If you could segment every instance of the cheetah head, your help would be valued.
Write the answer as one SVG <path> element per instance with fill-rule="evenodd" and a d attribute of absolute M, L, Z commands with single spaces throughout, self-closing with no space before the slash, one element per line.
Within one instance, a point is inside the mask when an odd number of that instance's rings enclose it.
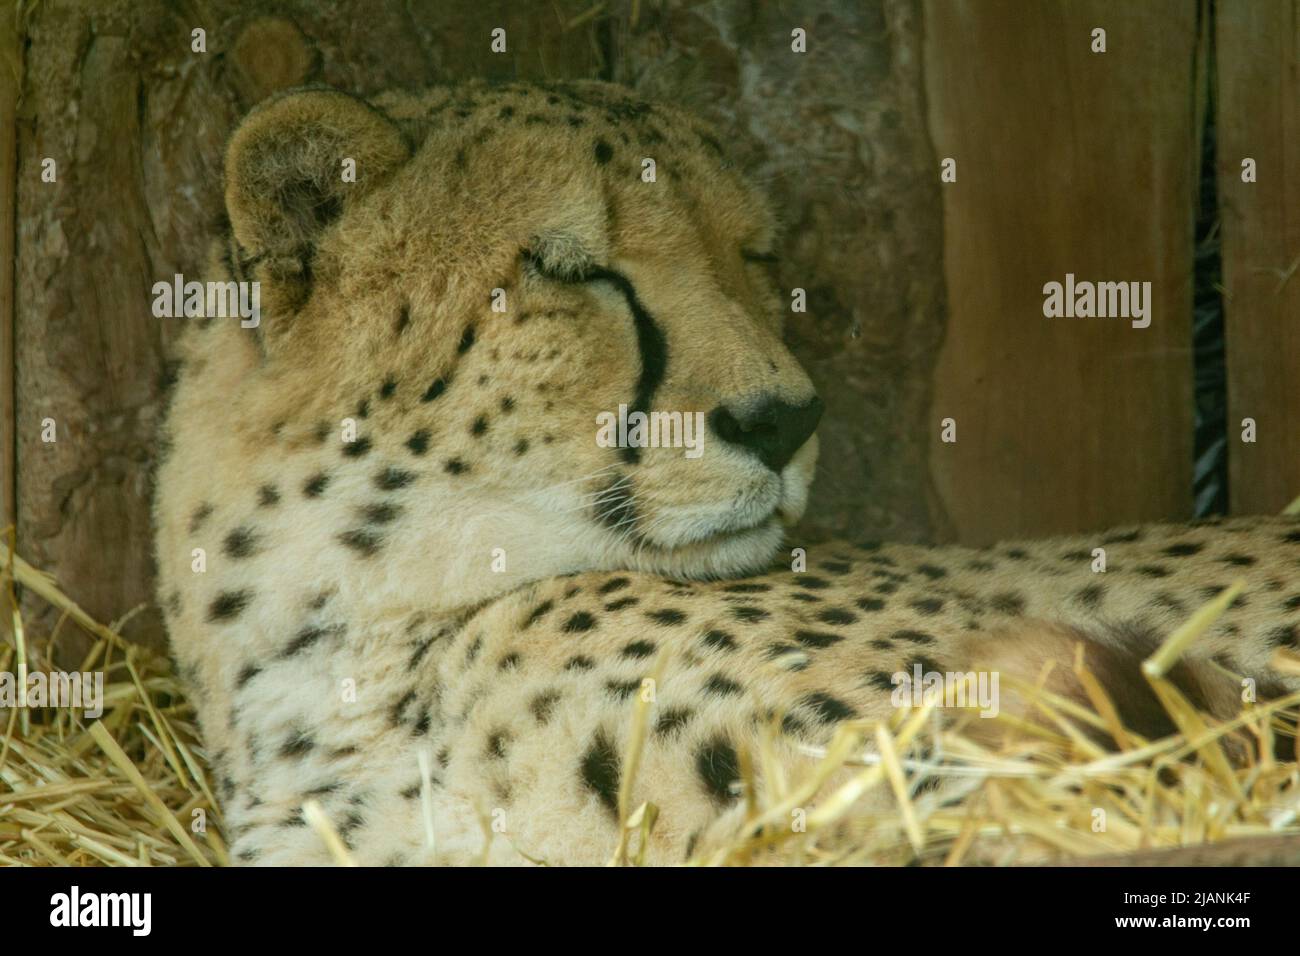
<path fill-rule="evenodd" d="M 403 535 L 429 553 L 502 555 L 510 579 L 594 569 L 633 569 L 683 577 L 736 575 L 764 567 L 805 505 L 816 456 L 815 430 L 822 406 L 807 376 L 782 342 L 782 304 L 769 273 L 775 232 L 774 216 L 753 186 L 727 163 L 705 124 L 687 114 L 641 101 L 617 86 L 594 83 L 465 87 L 422 94 L 386 94 L 370 104 L 333 90 L 294 91 L 257 107 L 234 134 L 227 152 L 227 212 L 231 227 L 219 255 L 233 278 L 260 281 L 262 320 L 244 339 L 255 359 L 243 381 L 285 421 L 323 442 L 343 468 L 362 458 L 354 444 L 330 451 L 341 420 L 352 417 L 379 489 L 401 499 L 402 520 L 373 527 L 376 542 Z M 632 426 L 642 411 L 659 434 L 619 435 L 620 418 Z M 473 590 L 486 565 L 469 562 L 460 585 Z M 384 489 L 383 474 L 404 476 Z"/>

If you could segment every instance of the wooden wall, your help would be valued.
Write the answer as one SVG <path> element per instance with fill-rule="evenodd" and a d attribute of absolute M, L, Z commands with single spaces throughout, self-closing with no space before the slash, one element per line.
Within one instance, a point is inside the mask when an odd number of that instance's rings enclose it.
<path fill-rule="evenodd" d="M 69 593 L 104 621 L 145 604 L 126 630 L 138 638 L 159 640 L 150 579 L 149 481 L 171 323 L 150 316 L 148 289 L 160 277 L 201 271 L 209 223 L 220 210 L 222 143 L 242 112 L 270 91 L 307 80 L 366 93 L 475 77 L 606 77 L 701 111 L 777 199 L 788 228 L 779 271 L 782 286 L 806 288 L 811 311 L 793 321 L 789 339 L 829 405 L 813 508 L 799 535 L 983 541 L 1190 515 L 1192 454 L 1191 270 L 1201 115 L 1217 95 L 1230 421 L 1257 420 L 1257 444 L 1230 443 L 1232 508 L 1275 511 L 1300 491 L 1300 167 L 1300 0 L 1217 4 L 1217 21 L 1195 0 L 813 0 L 795 5 L 746 2 L 427 0 L 403 2 L 49 0 L 0 19 L 0 527 L 16 521 L 21 554 L 57 575 Z M 1124 320 L 1044 318 L 1042 286 L 1072 273 L 1082 279 L 1152 282 L 1155 314 L 1150 329 L 1132 329 Z M 493 26 L 508 29 L 508 54 L 491 54 L 487 40 Z M 54 627 L 41 607 L 26 607 L 35 635 Z M 1259 182 L 1240 182 L 1241 157 L 1258 161 Z M 957 182 L 939 183 L 939 161 L 957 160 Z M 58 161 L 58 183 L 39 181 L 44 157 Z M 790 31 L 806 30 L 808 53 L 791 53 Z M 956 419 L 957 442 L 940 441 L 940 419 Z M 190 52 L 193 28 L 206 29 L 208 52 Z M 1090 51 L 1093 28 L 1107 30 L 1107 53 Z M 58 442 L 40 441 L 44 417 L 58 422 Z"/>
<path fill-rule="evenodd" d="M 0 315 L 16 349 L 0 355 L 17 407 L 0 410 L 17 462 L 4 462 L 6 481 L 15 482 L 19 553 L 53 574 L 88 611 L 106 622 L 145 604 L 126 629 L 136 639 L 160 640 L 160 619 L 152 607 L 149 488 L 167 351 L 177 325 L 150 315 L 149 288 L 160 278 L 201 272 L 209 226 L 220 210 L 222 144 L 243 111 L 275 88 L 320 81 L 361 94 L 476 78 L 611 78 L 703 112 L 748 168 L 770 185 L 790 226 L 780 268 L 783 285 L 808 289 L 811 306 L 790 340 L 831 407 L 816 510 L 801 533 L 809 539 L 837 532 L 931 537 L 925 431 L 926 378 L 942 330 L 941 215 L 924 113 L 919 0 L 811 1 L 793 11 L 735 0 L 713 3 L 468 0 L 367 0 L 174 3 L 170 0 L 52 0 L 28 6 L 10 45 L 28 49 L 24 67 L 4 89 L 22 96 L 16 127 L 17 163 L 2 179 L 17 195 L 17 283 L 0 282 L 17 304 Z M 55 625 L 45 608 L 26 604 L 27 626 L 38 636 Z M 58 183 L 40 182 L 40 163 L 47 156 L 58 161 Z M 489 52 L 490 30 L 507 29 L 507 54 Z M 808 54 L 790 51 L 793 27 L 808 31 Z M 42 442 L 39 423 L 48 416 L 57 422 L 58 442 Z M 191 30 L 206 30 L 207 53 L 191 52 Z"/>

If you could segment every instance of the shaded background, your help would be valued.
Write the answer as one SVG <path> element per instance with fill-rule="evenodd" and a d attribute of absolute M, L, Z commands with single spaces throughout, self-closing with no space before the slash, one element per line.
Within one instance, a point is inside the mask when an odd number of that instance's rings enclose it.
<path fill-rule="evenodd" d="M 1090 530 L 1128 521 L 1191 517 L 1197 456 L 1203 510 L 1279 511 L 1300 489 L 1300 132 L 1300 0 L 1221 4 L 1184 0 L 754 2 L 347 0 L 332 3 L 217 0 L 0 0 L 0 527 L 16 523 L 20 554 L 53 573 L 92 616 L 109 621 L 151 600 L 149 483 L 169 341 L 180 325 L 151 317 L 149 287 L 174 273 L 202 273 L 209 225 L 220 211 L 222 145 L 243 112 L 273 90 L 318 81 L 363 95 L 472 78 L 605 78 L 693 109 L 712 120 L 743 166 L 768 185 L 787 224 L 780 283 L 808 290 L 809 313 L 793 316 L 788 338 L 827 402 L 820 467 L 804 535 L 986 542 L 1002 537 Z M 1115 319 L 1044 319 L 1042 285 L 1070 273 L 1092 281 L 1152 281 L 1155 319 L 1145 331 Z M 123 628 L 129 638 L 160 642 L 161 620 L 149 605 Z M 46 635 L 56 623 L 33 602 L 26 625 Z M 490 31 L 506 28 L 508 53 L 490 53 Z M 1241 418 L 1258 422 L 1258 443 L 1240 442 Z M 939 162 L 957 159 L 957 182 L 940 183 Z M 58 183 L 40 182 L 43 158 L 58 161 Z M 41 442 L 41 419 L 57 420 L 58 443 Z M 1245 156 L 1257 160 L 1259 182 L 1240 182 Z M 790 52 L 793 28 L 807 31 L 808 53 Z M 942 419 L 957 420 L 957 443 L 940 441 Z M 193 28 L 206 29 L 207 53 L 190 52 Z M 1107 53 L 1091 52 L 1093 28 L 1107 30 Z"/>

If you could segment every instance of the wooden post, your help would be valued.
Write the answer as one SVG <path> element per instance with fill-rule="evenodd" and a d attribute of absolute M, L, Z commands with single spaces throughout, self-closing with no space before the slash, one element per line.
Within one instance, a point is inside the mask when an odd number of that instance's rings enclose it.
<path fill-rule="evenodd" d="M 1193 107 L 1197 5 L 1176 0 L 1136 4 L 1111 0 L 1027 4 L 1016 0 L 927 0 L 926 13 L 928 91 L 937 154 L 956 163 L 956 181 L 943 183 L 950 316 L 929 417 L 930 460 L 940 496 L 962 542 L 980 544 L 1007 537 L 1095 530 L 1121 523 L 1191 516 L 1193 423 L 1191 334 L 1193 198 L 1199 163 Z M 1067 274 L 1092 282 L 1150 282 L 1151 326 L 1135 329 L 1126 318 L 1048 318 L 1043 313 L 1046 283 L 1065 283 Z M 953 419 L 956 442 L 942 441 L 940 422 Z M 1098 28 L 1105 31 L 1105 52 L 1093 52 Z"/>
<path fill-rule="evenodd" d="M 1300 1 L 1263 3 L 1223 3 L 1217 4 L 1218 188 L 1222 217 L 1222 251 L 1228 398 L 1229 491 L 1231 511 L 1238 513 L 1278 512 L 1300 493 L 1300 175 Z M 1243 441 L 1244 419 L 1255 422 L 1256 441 Z M 1255 182 L 1242 181 L 1246 162 L 1253 164 Z"/>

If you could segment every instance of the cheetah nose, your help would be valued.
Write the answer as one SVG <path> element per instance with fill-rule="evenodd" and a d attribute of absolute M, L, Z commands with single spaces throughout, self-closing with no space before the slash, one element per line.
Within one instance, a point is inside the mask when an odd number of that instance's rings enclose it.
<path fill-rule="evenodd" d="M 733 409 L 721 404 L 709 413 L 708 421 L 714 433 L 725 442 L 748 451 L 773 471 L 780 472 L 815 431 L 824 410 L 823 401 L 815 395 L 801 406 L 769 397 L 752 404 L 747 410 Z"/>

